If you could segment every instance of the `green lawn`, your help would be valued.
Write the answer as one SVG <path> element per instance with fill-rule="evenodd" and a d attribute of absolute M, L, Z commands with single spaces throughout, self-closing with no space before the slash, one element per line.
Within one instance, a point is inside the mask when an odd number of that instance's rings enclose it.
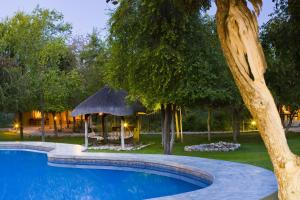
<path fill-rule="evenodd" d="M 84 138 L 82 137 L 48 137 L 47 136 L 46 141 L 49 142 L 65 143 L 76 144 L 84 144 Z M 6 132 L 0 131 L 0 142 L 3 141 L 20 141 L 20 139 L 19 135 L 13 132 Z M 24 137 L 24 140 L 22 141 L 41 141 L 41 138 L 39 137 Z"/>
<path fill-rule="evenodd" d="M 198 152 L 184 152 L 183 149 L 185 145 L 190 145 L 203 143 L 207 142 L 206 136 L 196 135 L 185 135 L 184 139 L 184 143 L 176 143 L 173 150 L 173 154 L 178 155 L 192 156 L 208 158 L 225 160 L 246 163 L 263 167 L 268 169 L 272 169 L 271 163 L 261 139 L 258 134 L 246 134 L 248 135 L 243 135 L 239 138 L 239 142 L 243 145 L 239 150 L 232 152 L 204 152 L 206 153 Z M 143 143 L 155 143 L 144 149 L 132 152 L 131 153 L 161 154 L 163 150 L 160 143 L 160 135 L 142 135 L 141 139 Z M 52 137 L 45 140 L 51 142 L 69 143 L 76 144 L 83 144 L 84 140 L 82 137 L 70 137 L 58 138 Z M 287 136 L 291 148 L 295 153 L 300 154 L 300 133 L 296 134 L 294 133 Z M 19 136 L 13 133 L 7 132 L 0 132 L 0 141 L 19 141 Z M 216 135 L 212 137 L 212 141 L 231 141 L 232 139 L 231 135 Z M 38 137 L 28 137 L 23 140 L 30 141 L 38 141 L 41 139 Z"/>

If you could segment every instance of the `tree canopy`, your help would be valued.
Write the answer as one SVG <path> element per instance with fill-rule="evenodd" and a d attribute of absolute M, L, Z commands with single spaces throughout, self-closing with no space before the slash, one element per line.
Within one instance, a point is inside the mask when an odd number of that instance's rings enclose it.
<path fill-rule="evenodd" d="M 292 120 L 300 105 L 300 79 L 299 81 L 300 71 L 299 53 L 300 51 L 300 41 L 299 37 L 300 33 L 300 19 L 299 14 L 300 10 L 299 1 L 287 0 L 282 1 L 278 1 L 276 8 L 271 18 L 262 28 L 261 36 L 262 44 L 266 53 L 267 62 L 269 66 L 267 70 L 266 77 L 267 82 L 275 96 L 276 101 L 280 108 L 283 105 L 289 106 L 291 113 L 291 118 Z"/>
<path fill-rule="evenodd" d="M 76 59 L 67 44 L 67 39 L 70 35 L 71 31 L 71 26 L 63 21 L 63 15 L 57 12 L 37 7 L 32 13 L 28 14 L 21 12 L 16 13 L 13 17 L 7 18 L 0 23 L 0 31 L 1 35 L 0 42 L 0 56 L 2 61 L 1 70 L 6 73 L 7 81 L 1 85 L 1 90 L 4 95 L 1 95 L 3 112 L 19 112 L 22 118 L 22 112 L 38 109 L 42 111 L 63 111 L 70 107 L 67 101 L 74 92 L 74 86 L 78 86 L 77 82 L 67 80 L 76 78 L 76 81 L 80 81 L 79 76 L 76 76 L 76 69 L 74 65 Z"/>
<path fill-rule="evenodd" d="M 180 5 L 173 2 L 165 0 L 156 2 L 148 1 L 122 1 L 116 11 L 112 16 L 110 23 L 111 27 L 109 40 L 111 57 L 106 71 L 109 83 L 116 87 L 125 87 L 129 92 L 133 98 L 141 98 L 146 105 L 152 106 L 158 103 L 161 104 L 171 103 L 179 105 L 185 105 L 194 103 L 198 100 L 206 101 L 225 100 L 227 94 L 221 77 L 226 69 L 226 66 L 217 38 L 214 20 L 208 16 L 198 13 L 187 15 Z"/>
<path fill-rule="evenodd" d="M 110 52 L 110 58 L 105 70 L 106 74 L 107 82 L 114 87 L 123 87 L 128 91 L 132 100 L 138 98 L 150 109 L 154 109 L 157 105 L 161 105 L 161 109 L 168 108 L 168 105 L 182 106 L 199 104 L 211 106 L 223 104 L 224 105 L 234 98 L 229 90 L 237 91 L 234 87 L 231 76 L 227 70 L 225 61 L 217 38 L 217 34 L 214 19 L 200 12 L 195 12 L 189 13 L 189 7 L 182 7 L 182 3 L 175 1 L 163 0 L 154 2 L 146 0 L 137 0 L 133 1 L 121 1 L 117 9 L 112 15 L 110 22 L 109 48 Z M 206 9 L 205 4 L 201 8 Z"/>

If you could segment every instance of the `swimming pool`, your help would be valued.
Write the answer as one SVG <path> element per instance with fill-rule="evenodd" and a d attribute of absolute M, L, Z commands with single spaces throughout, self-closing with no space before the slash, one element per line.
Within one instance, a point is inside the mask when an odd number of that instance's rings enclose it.
<path fill-rule="evenodd" d="M 198 183 L 197 185 L 184 181 L 170 177 L 142 172 L 95 169 L 87 169 L 64 167 L 65 168 L 51 166 L 47 164 L 47 155 L 43 153 L 39 153 L 26 151 L 8 150 L 0 150 L 0 199 L 39 199 L 37 200 L 51 199 L 55 200 L 62 199 L 78 199 L 89 200 L 96 199 L 107 200 L 128 199 L 132 200 L 139 199 L 146 199 L 187 192 L 200 189 L 206 187 L 207 183 Z"/>

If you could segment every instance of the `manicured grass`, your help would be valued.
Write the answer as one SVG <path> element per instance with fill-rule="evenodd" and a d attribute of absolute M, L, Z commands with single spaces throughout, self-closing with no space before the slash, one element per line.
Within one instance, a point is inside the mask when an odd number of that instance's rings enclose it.
<path fill-rule="evenodd" d="M 255 133 L 251 134 L 241 135 L 239 142 L 243 145 L 239 150 L 232 152 L 186 152 L 183 150 L 185 145 L 192 145 L 196 144 L 207 143 L 207 139 L 206 136 L 200 135 L 184 135 L 184 143 L 175 143 L 173 150 L 173 154 L 176 155 L 193 156 L 206 158 L 217 159 L 225 160 L 250 164 L 266 168 L 272 170 L 272 166 L 264 145 L 259 135 Z M 142 143 L 153 143 L 153 144 L 143 149 L 129 153 L 161 154 L 164 153 L 160 143 L 161 138 L 160 135 L 142 135 L 141 138 Z M 77 144 L 83 144 L 85 140 L 81 137 L 60 137 L 58 138 L 52 137 L 50 138 L 46 138 L 46 141 L 51 142 L 55 142 Z M 293 152 L 300 154 L 300 133 L 290 133 L 287 137 L 290 146 Z M 0 132 L 0 141 L 19 141 L 19 136 L 14 133 L 6 132 Z M 224 135 L 214 135 L 212 138 L 212 142 L 223 141 L 232 141 L 232 136 L 228 134 Z M 27 137 L 23 140 L 28 141 L 40 141 L 40 137 Z M 108 151 L 100 151 L 103 152 L 110 152 Z"/>
<path fill-rule="evenodd" d="M 74 144 L 84 144 L 84 138 L 82 137 L 46 137 L 46 141 L 49 142 L 65 143 Z M 20 136 L 17 134 L 13 132 L 6 132 L 0 131 L 0 142 L 3 141 L 20 141 Z M 22 141 L 41 141 L 41 137 L 35 136 L 31 136 L 33 137 L 24 137 L 24 140 Z"/>
<path fill-rule="evenodd" d="M 265 147 L 261 138 L 257 133 L 253 133 L 249 134 L 244 134 L 240 136 L 239 141 L 242 145 L 240 149 L 236 151 L 230 152 L 184 152 L 184 146 L 189 145 L 208 143 L 206 135 L 184 135 L 184 143 L 176 143 L 173 149 L 173 154 L 175 155 L 192 156 L 205 158 L 216 159 L 238 162 L 242 163 L 246 163 L 258 166 L 272 170 L 273 168 Z M 134 152 L 136 153 L 140 153 L 163 154 L 163 149 L 160 143 L 160 135 L 142 135 L 142 142 L 145 143 L 153 142 L 155 143 L 147 148 L 140 150 Z M 287 137 L 290 146 L 293 152 L 300 154 L 300 133 L 290 133 Z M 228 134 L 224 134 L 220 135 L 214 135 L 211 142 L 215 142 L 222 141 L 232 142 L 232 135 Z"/>

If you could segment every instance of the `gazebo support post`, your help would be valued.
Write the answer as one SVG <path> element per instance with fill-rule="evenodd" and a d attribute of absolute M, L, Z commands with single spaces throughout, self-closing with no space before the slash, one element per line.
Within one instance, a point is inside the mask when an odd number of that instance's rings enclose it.
<path fill-rule="evenodd" d="M 89 115 L 85 115 L 85 147 L 87 150 L 88 146 L 88 127 Z"/>
<path fill-rule="evenodd" d="M 124 117 L 121 117 L 121 149 L 124 150 L 125 148 L 125 140 L 124 139 L 125 135 L 125 131 L 124 126 L 125 122 Z"/>

